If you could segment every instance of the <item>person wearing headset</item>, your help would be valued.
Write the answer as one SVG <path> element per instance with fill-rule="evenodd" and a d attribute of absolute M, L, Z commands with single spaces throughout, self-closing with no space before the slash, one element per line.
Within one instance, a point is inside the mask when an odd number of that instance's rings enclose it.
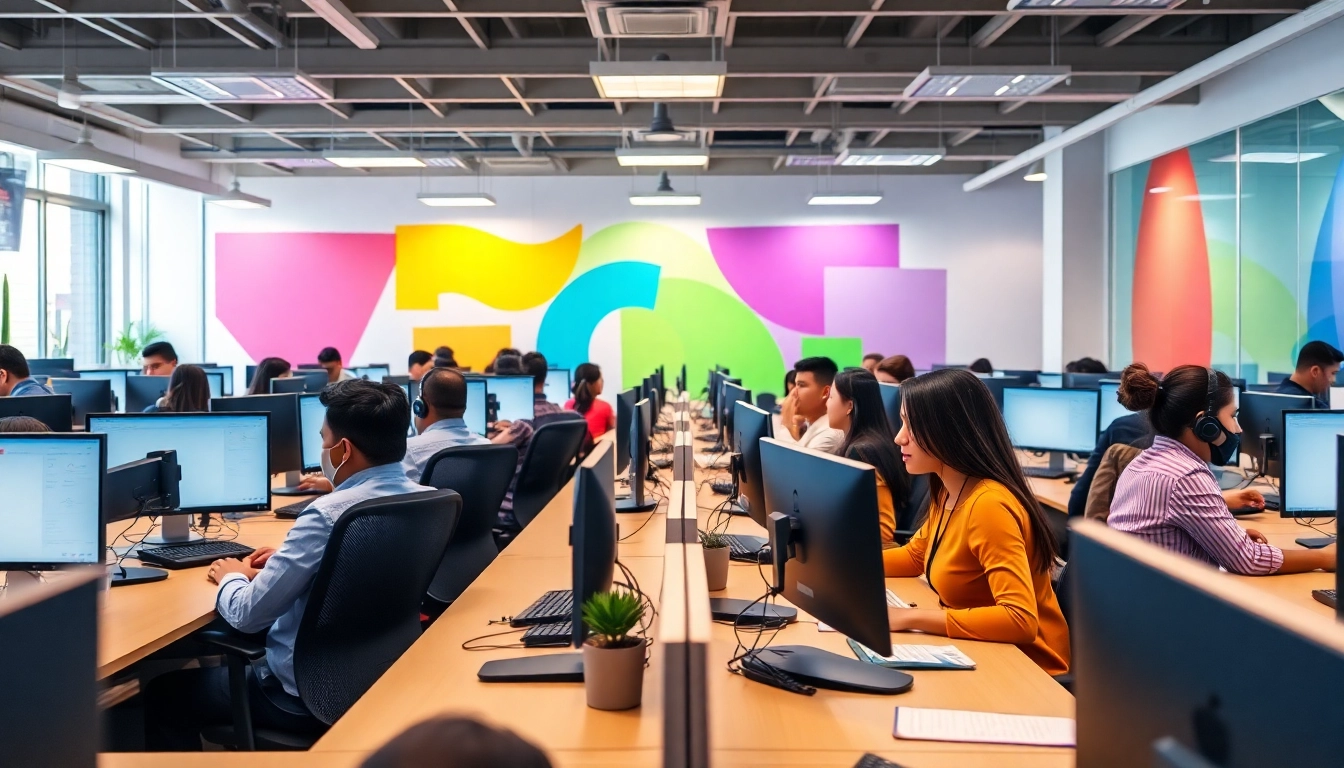
<path fill-rule="evenodd" d="M 421 381 L 418 398 L 411 404 L 417 435 L 409 439 L 403 465 L 409 480 L 419 481 L 430 458 L 444 448 L 469 445 L 489 445 L 490 441 L 470 430 L 463 419 L 467 405 L 467 388 L 465 378 L 458 370 L 446 368 L 430 368 Z"/>
<path fill-rule="evenodd" d="M 1237 451 L 1241 430 L 1237 423 L 1232 381 L 1223 373 L 1190 364 L 1174 368 L 1160 381 L 1140 362 L 1125 368 L 1119 390 L 1120 403 L 1132 411 L 1146 411 L 1155 434 L 1153 444 L 1128 464 L 1117 482 L 1107 524 L 1169 550 L 1241 575 L 1265 575 L 1336 569 L 1336 545 L 1316 550 L 1286 550 L 1270 545 L 1264 535 L 1254 529 L 1243 529 L 1232 516 L 1228 505 L 1263 508 L 1264 498 L 1255 490 L 1241 491 L 1241 498 L 1227 498 L 1207 465 L 1223 465 Z"/>

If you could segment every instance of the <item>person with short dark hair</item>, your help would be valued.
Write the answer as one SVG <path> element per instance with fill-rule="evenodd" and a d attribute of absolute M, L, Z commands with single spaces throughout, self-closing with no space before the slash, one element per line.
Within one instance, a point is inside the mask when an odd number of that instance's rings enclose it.
<path fill-rule="evenodd" d="M 328 385 L 319 396 L 327 410 L 322 430 L 322 472 L 336 490 L 314 500 L 293 525 L 279 549 L 264 546 L 245 559 L 222 559 L 209 566 L 208 578 L 219 585 L 215 606 L 221 619 L 241 633 L 266 633 L 266 658 L 248 670 L 252 720 L 257 727 L 319 735 L 326 727 L 307 713 L 293 713 L 292 708 L 301 706 L 294 668 L 294 645 L 311 587 L 336 522 L 348 509 L 365 500 L 430 490 L 407 479 L 403 466 L 411 409 L 400 386 L 355 379 Z M 146 745 L 153 751 L 200 751 L 200 730 L 233 722 L 228 670 L 225 666 L 172 671 L 149 682 L 145 697 Z M 292 698 L 283 709 L 263 691 L 261 679 L 272 678 Z"/>
<path fill-rule="evenodd" d="M 861 364 L 863 368 L 871 373 L 875 372 L 877 365 L 886 357 L 879 353 L 871 353 L 864 355 Z"/>
<path fill-rule="evenodd" d="M 420 382 L 419 399 L 424 405 L 423 415 L 414 415 L 417 435 L 408 439 L 406 455 L 403 464 L 407 477 L 420 482 L 429 459 L 442 449 L 456 446 L 489 444 L 489 440 L 470 431 L 464 419 L 467 403 L 467 387 L 465 379 L 460 372 L 449 368 L 429 368 Z"/>
<path fill-rule="evenodd" d="M 507 354 L 500 354 L 487 368 L 486 373 L 496 375 L 526 375 L 521 355 Z"/>
<path fill-rule="evenodd" d="M 1298 355 L 1295 371 L 1290 377 L 1280 382 L 1275 391 L 1279 394 L 1312 396 L 1318 409 L 1330 409 L 1329 391 L 1344 359 L 1344 353 L 1324 341 L 1311 341 L 1304 345 Z"/>
<path fill-rule="evenodd" d="M 356 378 L 352 373 L 344 368 L 340 352 L 335 347 L 326 347 L 320 351 L 317 357 L 317 361 L 328 374 L 328 383 L 335 383 L 339 381 L 352 380 Z"/>
<path fill-rule="evenodd" d="M 551 768 L 551 763 L 543 751 L 510 731 L 493 728 L 471 718 L 443 716 L 422 722 L 401 733 L 371 755 L 362 763 L 361 768 L 521 768 Z"/>
<path fill-rule="evenodd" d="M 40 420 L 27 416 L 12 416 L 0 418 L 0 434 L 13 433 L 51 432 L 50 427 Z"/>
<path fill-rule="evenodd" d="M 455 358 L 454 349 L 445 345 L 436 348 L 433 354 L 433 367 L 456 368 L 460 367 Z"/>
<path fill-rule="evenodd" d="M 977 359 L 968 366 L 968 370 L 973 373 L 992 375 L 994 371 L 992 364 L 988 359 L 983 357 Z"/>
<path fill-rule="evenodd" d="M 830 427 L 827 415 L 827 402 L 833 381 L 839 369 L 834 361 L 826 357 L 810 357 L 797 362 L 794 367 L 796 373 L 795 386 L 785 400 L 781 410 L 782 422 L 791 438 L 798 442 L 800 446 L 826 453 L 835 453 L 841 446 L 844 440 L 844 432 Z"/>
<path fill-rule="evenodd" d="M 0 397 L 15 397 L 49 395 L 53 394 L 52 389 L 32 378 L 28 362 L 22 352 L 15 347 L 8 345 L 0 345 Z"/>
<path fill-rule="evenodd" d="M 186 364 L 177 366 L 170 377 L 167 391 L 157 404 L 147 407 L 144 412 L 170 412 L 175 413 L 206 412 L 210 410 L 211 393 L 208 379 L 203 368 L 195 365 Z"/>
<path fill-rule="evenodd" d="M 148 345 L 141 351 L 142 365 L 142 374 L 147 375 L 159 375 L 170 376 L 178 364 L 178 356 L 172 344 L 166 341 L 158 341 Z"/>
<path fill-rule="evenodd" d="M 900 384 L 909 379 L 914 378 L 916 374 L 913 364 L 906 355 L 895 355 L 884 359 L 877 364 L 874 374 L 880 383 Z"/>
<path fill-rule="evenodd" d="M 600 366 L 586 361 L 575 369 L 575 381 L 573 387 L 573 397 L 564 404 L 565 410 L 573 410 L 583 415 L 588 424 L 589 433 L 593 440 L 597 440 L 605 433 L 615 428 L 616 418 L 612 405 L 598 398 L 603 393 L 604 383 Z"/>
<path fill-rule="evenodd" d="M 292 368 L 290 362 L 278 357 L 266 357 L 257 366 L 246 394 L 249 396 L 266 394 L 270 394 L 270 383 L 272 379 L 281 378 L 290 378 L 292 374 Z"/>
<path fill-rule="evenodd" d="M 421 380 L 425 372 L 434 367 L 434 356 L 428 352 L 423 350 L 417 350 L 410 353 L 408 360 L 408 374 L 410 379 L 417 382 Z"/>
<path fill-rule="evenodd" d="M 545 393 L 548 363 L 544 355 L 538 352 L 529 352 L 520 359 L 510 354 L 501 354 L 495 361 L 496 375 L 502 375 L 514 365 L 513 361 L 518 360 L 519 369 L 516 373 L 530 375 L 534 381 L 534 419 L 522 419 L 514 422 L 496 422 L 496 433 L 491 438 L 492 443 L 513 445 L 518 450 L 518 461 L 514 476 L 499 513 L 501 527 L 507 530 L 517 529 L 517 524 L 513 512 L 513 495 L 530 442 L 536 430 L 535 417 L 563 412 L 562 407 L 547 400 Z"/>
<path fill-rule="evenodd" d="M 518 358 L 521 364 L 522 353 L 518 349 L 512 348 L 501 348 L 498 352 L 495 358 L 491 363 L 487 365 L 484 371 L 487 374 L 502 374 L 497 368 L 500 358 L 507 357 L 511 357 Z"/>
<path fill-rule="evenodd" d="M 1084 357 L 1066 364 L 1064 372 L 1069 373 L 1104 374 L 1109 372 L 1107 366 L 1102 362 L 1094 358 L 1088 357 Z"/>

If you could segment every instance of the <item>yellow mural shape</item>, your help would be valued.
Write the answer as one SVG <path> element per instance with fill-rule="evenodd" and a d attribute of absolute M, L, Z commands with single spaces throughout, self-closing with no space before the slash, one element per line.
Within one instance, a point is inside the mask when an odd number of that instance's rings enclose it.
<path fill-rule="evenodd" d="M 535 307 L 553 298 L 565 284 L 575 267 L 583 240 L 582 225 L 549 242 L 533 244 L 515 242 L 472 227 L 457 225 L 408 225 L 396 227 L 396 305 L 399 310 L 438 309 L 440 294 L 451 293 L 467 296 L 496 309 L 516 311 Z"/>
<path fill-rule="evenodd" d="M 413 332 L 413 348 L 432 352 L 437 346 L 446 345 L 453 349 L 455 358 L 460 366 L 469 367 L 475 372 L 481 372 L 494 358 L 500 349 L 511 347 L 511 326 L 503 325 L 480 326 L 414 327 Z"/>

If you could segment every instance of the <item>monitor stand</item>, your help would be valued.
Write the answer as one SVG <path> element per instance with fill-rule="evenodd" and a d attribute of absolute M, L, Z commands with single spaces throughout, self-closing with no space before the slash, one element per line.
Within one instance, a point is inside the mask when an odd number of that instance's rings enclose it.
<path fill-rule="evenodd" d="M 533 683 L 556 682 L 584 682 L 583 663 L 583 653 L 573 652 L 509 659 L 496 660 L 485 663 L 478 672 L 478 679 L 485 683 L 498 683 L 521 682 Z"/>
<path fill-rule="evenodd" d="M 111 569 L 111 578 L 110 585 L 113 587 L 155 582 L 165 580 L 168 576 L 168 571 L 156 568 L 119 566 L 114 565 Z"/>
<path fill-rule="evenodd" d="M 311 490 L 302 490 L 298 487 L 303 478 L 303 473 L 298 471 L 289 471 L 284 474 L 284 481 L 285 485 L 281 487 L 272 488 L 271 494 L 281 496 L 300 496 L 319 495 L 319 492 Z"/>
<path fill-rule="evenodd" d="M 758 626 L 762 624 L 786 624 L 797 620 L 797 610 L 789 607 L 773 605 L 767 605 L 763 602 L 740 599 L 710 597 L 709 602 L 713 621 L 733 622 L 741 626 Z"/>
<path fill-rule="evenodd" d="M 615 507 L 616 513 L 628 513 L 649 512 L 655 510 L 658 504 L 657 500 L 647 500 L 641 504 L 635 502 L 633 496 L 622 498 L 618 498 Z"/>
<path fill-rule="evenodd" d="M 763 672 L 767 665 L 788 674 L 803 683 L 819 688 L 869 694 L 892 695 L 909 691 L 913 684 L 913 677 L 902 672 L 808 646 L 786 645 L 773 646 L 755 651 L 743 659 L 742 664 Z"/>
<path fill-rule="evenodd" d="M 1332 536 L 1325 536 L 1321 537 L 1302 537 L 1295 540 L 1297 544 L 1309 549 L 1318 549 L 1326 547 L 1336 543 L 1336 537 Z"/>
<path fill-rule="evenodd" d="M 160 527 L 158 533 L 148 535 L 142 539 L 142 544 L 163 545 L 180 544 L 204 540 L 204 537 L 191 530 L 191 514 L 173 513 L 159 516 Z"/>
<path fill-rule="evenodd" d="M 1048 463 L 1045 467 L 1037 466 L 1023 467 L 1024 474 L 1028 477 L 1048 479 L 1056 479 L 1068 477 L 1076 474 L 1076 471 L 1065 470 L 1065 460 L 1064 453 L 1051 450 L 1048 454 Z"/>

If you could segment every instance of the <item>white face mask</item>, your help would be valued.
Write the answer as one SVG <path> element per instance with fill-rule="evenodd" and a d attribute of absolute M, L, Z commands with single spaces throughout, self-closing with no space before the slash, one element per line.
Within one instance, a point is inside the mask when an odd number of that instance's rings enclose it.
<path fill-rule="evenodd" d="M 333 488 L 336 486 L 336 476 L 342 466 L 348 461 L 349 455 L 348 449 L 340 465 L 333 467 L 330 454 L 331 449 L 325 448 L 321 450 L 320 458 L 320 462 L 322 473 L 327 480 L 332 484 Z"/>

